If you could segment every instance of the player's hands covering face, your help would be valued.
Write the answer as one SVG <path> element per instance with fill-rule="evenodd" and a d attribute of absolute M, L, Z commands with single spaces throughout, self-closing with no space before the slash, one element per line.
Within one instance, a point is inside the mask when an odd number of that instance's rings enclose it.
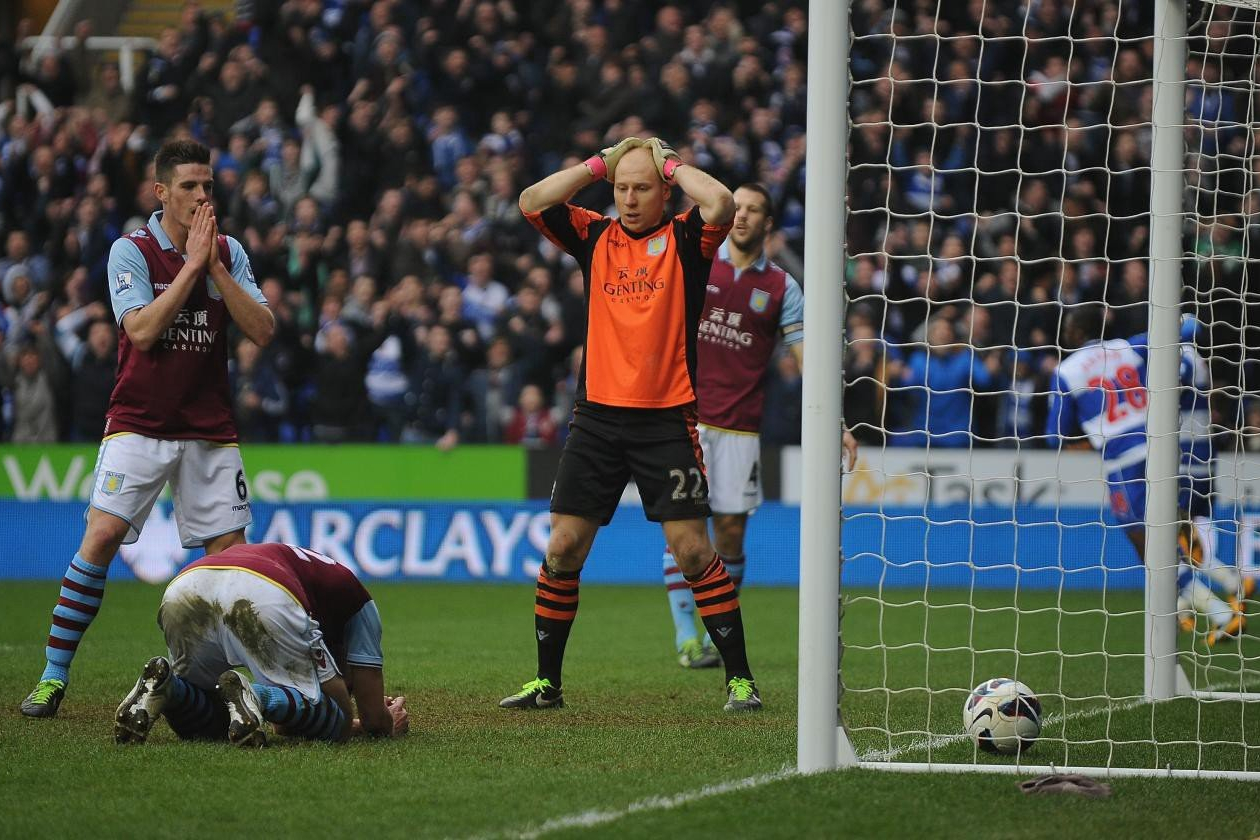
<path fill-rule="evenodd" d="M 212 206 L 208 203 L 200 206 L 195 210 L 186 245 L 187 260 L 197 266 L 204 267 L 211 256 L 216 239 L 216 225 Z"/>

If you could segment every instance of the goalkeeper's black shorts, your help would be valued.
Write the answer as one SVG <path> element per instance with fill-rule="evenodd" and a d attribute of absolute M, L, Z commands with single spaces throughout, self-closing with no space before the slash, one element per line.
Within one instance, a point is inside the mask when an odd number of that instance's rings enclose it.
<path fill-rule="evenodd" d="M 697 429 L 697 413 L 694 403 L 663 409 L 643 409 L 616 407 L 581 401 L 575 410 L 553 488 L 550 509 L 553 513 L 575 515 L 605 524 L 610 522 L 629 479 L 635 481 L 647 519 L 658 522 L 709 517 L 708 484 Z"/>

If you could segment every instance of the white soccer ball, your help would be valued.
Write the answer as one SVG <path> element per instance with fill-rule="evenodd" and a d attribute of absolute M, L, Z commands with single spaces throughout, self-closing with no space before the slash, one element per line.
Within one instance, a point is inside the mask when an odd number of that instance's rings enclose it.
<path fill-rule="evenodd" d="M 1007 678 L 994 678 L 977 685 L 968 696 L 963 709 L 963 728 L 978 747 L 984 751 L 1003 754 L 1016 754 L 1031 747 L 1041 732 L 1042 724 L 1042 711 L 1040 701 L 1032 690 L 1023 683 Z"/>

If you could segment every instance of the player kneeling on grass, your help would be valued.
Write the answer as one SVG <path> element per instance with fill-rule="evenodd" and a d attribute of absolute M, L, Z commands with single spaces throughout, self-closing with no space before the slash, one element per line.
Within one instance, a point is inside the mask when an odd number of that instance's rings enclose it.
<path fill-rule="evenodd" d="M 354 734 L 403 735 L 410 722 L 403 697 L 384 696 L 381 617 L 371 596 L 350 570 L 315 552 L 286 544 L 239 545 L 189 565 L 168 585 L 157 615 L 171 656 L 150 659 L 133 689 L 118 708 L 114 735 L 119 743 L 142 742 L 163 714 L 179 738 L 227 740 L 241 746 L 262 746 L 266 741 L 263 721 L 274 724 L 278 733 L 326 741 L 343 741 Z M 246 667 L 252 675 L 252 683 L 234 668 Z M 360 716 L 354 719 L 351 695 Z"/>

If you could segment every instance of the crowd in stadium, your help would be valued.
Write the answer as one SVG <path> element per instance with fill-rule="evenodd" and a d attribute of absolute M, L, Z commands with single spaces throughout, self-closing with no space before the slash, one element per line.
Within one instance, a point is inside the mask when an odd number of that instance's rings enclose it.
<path fill-rule="evenodd" d="M 803 270 L 806 18 L 801 2 L 742 2 L 699 7 L 618 0 L 374 0 L 261 0 L 230 22 L 188 3 L 179 29 L 166 30 L 127 93 L 117 66 L 82 48 L 51 52 L 0 48 L 0 268 L 4 437 L 13 441 L 98 440 L 112 383 L 116 337 L 105 272 L 110 244 L 156 210 L 151 158 L 163 138 L 188 135 L 212 147 L 219 229 L 241 240 L 277 321 L 277 339 L 263 351 L 240 340 L 232 367 L 239 427 L 244 440 L 503 442 L 555 447 L 564 435 L 585 324 L 581 273 L 523 220 L 516 203 L 521 187 L 624 136 L 659 134 L 727 186 L 758 180 L 772 191 L 777 225 L 769 253 L 809 289 Z M 865 442 L 951 445 L 1037 434 L 1064 303 L 1103 299 L 1117 307 L 1116 334 L 1143 329 L 1146 275 L 1151 46 L 1149 4 L 1101 2 L 1075 12 L 1064 2 L 944 4 L 940 18 L 917 10 L 933 4 L 856 0 L 854 19 L 846 380 L 847 420 Z M 770 444 L 799 442 L 801 374 L 790 353 L 774 365 L 764 436 Z M 1226 122 L 1244 104 L 1200 89 L 1199 117 Z M 1205 235 L 1205 254 L 1237 245 L 1226 223 Z M 594 209 L 611 207 L 611 189 L 601 182 L 578 197 Z"/>

